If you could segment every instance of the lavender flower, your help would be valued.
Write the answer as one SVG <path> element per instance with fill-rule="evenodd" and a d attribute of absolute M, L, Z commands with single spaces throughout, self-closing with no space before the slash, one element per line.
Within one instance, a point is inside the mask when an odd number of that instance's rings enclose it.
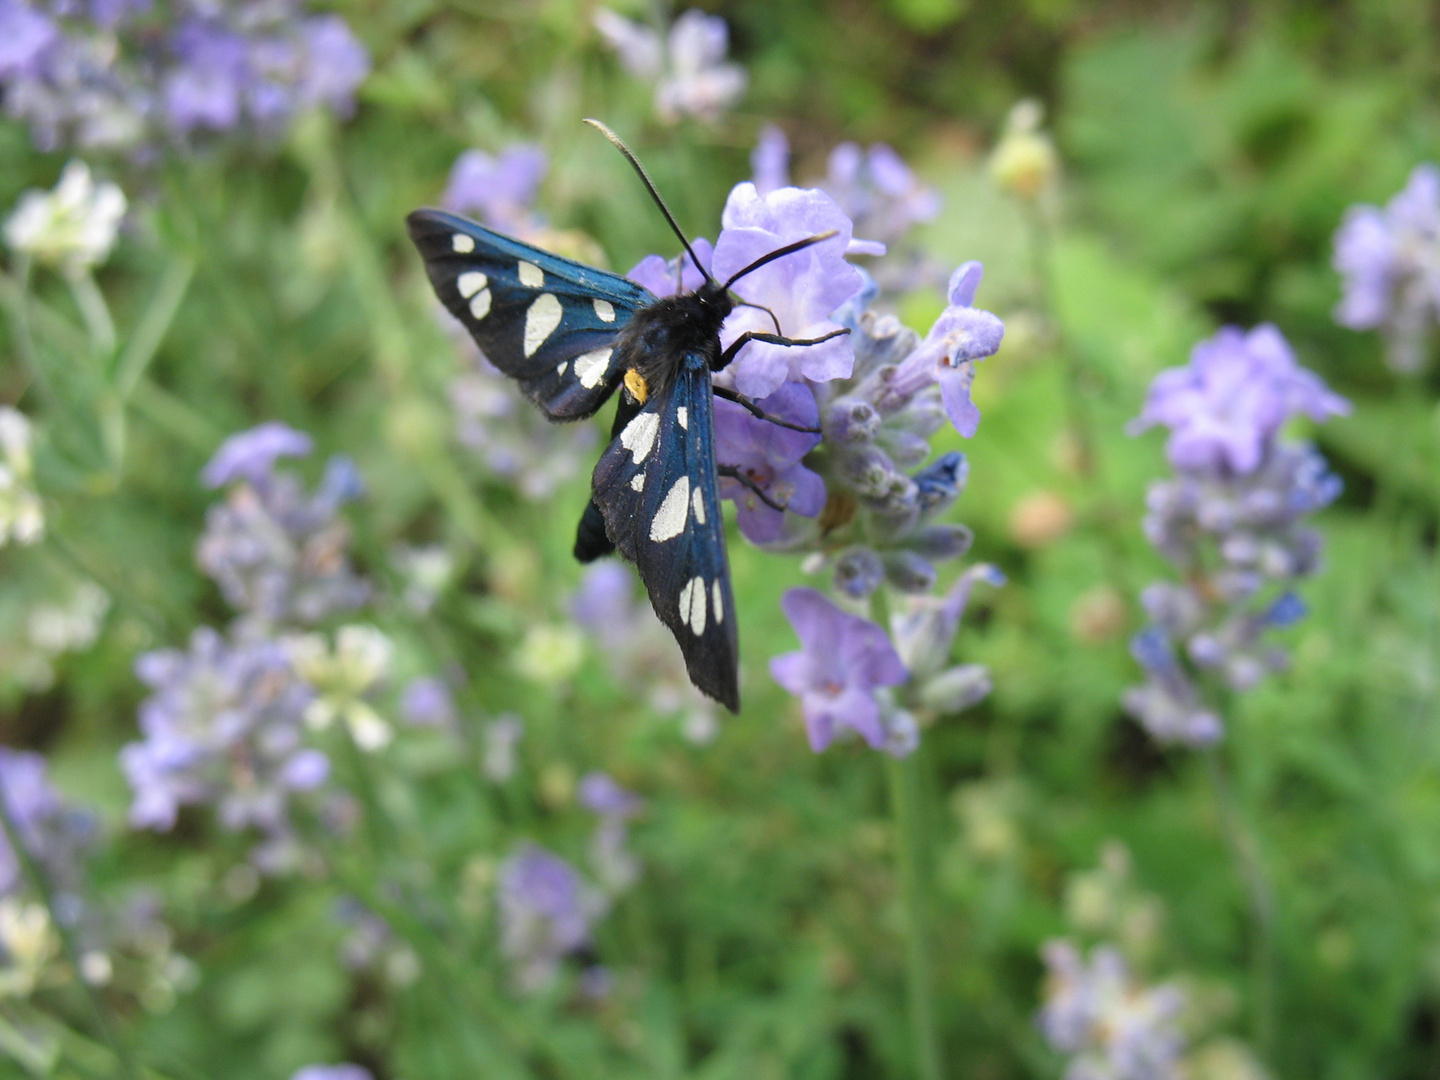
<path fill-rule="evenodd" d="M 535 144 L 519 143 L 508 147 L 497 156 L 473 148 L 462 153 L 453 165 L 440 205 L 458 213 L 474 215 L 493 228 L 519 236 L 525 236 L 538 230 L 540 222 L 531 209 L 538 187 L 548 168 L 547 155 Z"/>
<path fill-rule="evenodd" d="M 772 308 L 785 335 L 796 338 L 816 338 L 841 328 L 830 316 L 863 288 L 864 278 L 843 259 L 851 243 L 851 222 L 825 193 L 784 187 L 762 198 L 750 182 L 734 187 L 722 215 L 723 229 L 714 251 L 713 274 L 723 281 L 763 255 L 796 240 L 834 230 L 838 236 L 767 265 L 737 282 L 734 290 L 742 299 Z M 802 378 L 823 381 L 850 376 L 854 360 L 853 346 L 843 335 L 819 345 L 796 348 L 751 342 L 717 379 L 753 399 L 766 398 L 788 380 Z M 721 342 L 727 346 L 744 331 L 775 332 L 767 313 L 743 306 L 726 319 Z"/>
<path fill-rule="evenodd" d="M 204 626 L 193 633 L 188 651 L 164 650 L 143 654 L 136 663 L 136 674 L 152 691 L 139 707 L 140 742 L 130 743 L 121 750 L 121 763 L 135 796 L 130 811 L 131 826 L 166 831 L 174 827 L 181 806 L 213 804 L 224 829 L 258 828 L 278 851 L 292 835 L 287 803 L 297 794 L 314 790 L 327 780 L 330 765 L 323 754 L 303 744 L 303 717 L 315 698 L 314 690 L 298 678 L 281 643 L 265 640 L 229 640 Z"/>
<path fill-rule="evenodd" d="M 524 722 L 515 714 L 502 714 L 486 726 L 484 733 L 484 749 L 482 770 L 487 779 L 497 783 L 504 782 L 513 776 L 517 769 L 516 747 L 524 731 Z"/>
<path fill-rule="evenodd" d="M 882 629 L 870 621 L 845 613 L 815 589 L 798 588 L 787 591 L 780 604 L 802 644 L 802 650 L 773 658 L 770 666 L 772 675 L 785 689 L 801 698 L 807 732 L 812 749 L 818 752 L 829 746 L 843 728 L 857 732 L 872 748 L 883 746 L 887 737 L 875 689 L 901 684 L 908 677 L 904 666 Z"/>
<path fill-rule="evenodd" d="M 309 15 L 298 0 L 251 0 L 222 6 L 198 0 L 177 0 L 166 13 L 165 26 L 145 17 L 146 3 L 55 5 L 45 14 L 24 0 L 6 0 L 0 10 L 0 23 L 15 35 L 0 59 L 0 80 L 8 113 L 29 123 L 36 147 L 48 150 L 67 144 L 109 150 L 138 150 L 193 133 L 241 130 L 265 136 L 279 135 L 294 116 L 316 107 L 347 115 L 370 66 L 367 53 L 339 15 Z"/>
<path fill-rule="evenodd" d="M 639 877 L 641 869 L 639 860 L 628 848 L 628 822 L 642 811 L 644 803 L 640 798 L 622 787 L 607 774 L 592 771 L 581 779 L 578 796 L 581 805 L 598 816 L 599 822 L 591 838 L 590 851 L 591 864 L 603 889 L 613 896 L 629 888 Z"/>
<path fill-rule="evenodd" d="M 714 405 L 715 452 L 718 461 L 740 470 L 753 487 L 730 477 L 720 477 L 720 497 L 736 502 L 739 530 L 755 544 L 779 540 L 784 527 L 784 513 L 762 502 L 754 492 L 757 488 L 785 510 L 813 519 L 825 506 L 826 492 L 823 478 L 800 462 L 821 440 L 819 435 L 788 429 L 758 418 L 733 402 L 717 398 Z M 807 427 L 817 427 L 820 422 L 813 392 L 802 383 L 787 382 L 757 404 L 769 415 Z"/>
<path fill-rule="evenodd" d="M 530 842 L 503 863 L 499 872 L 497 899 L 501 951 L 510 962 L 516 987 L 523 993 L 538 991 L 554 981 L 563 960 L 590 944 L 592 924 L 606 912 L 606 901 L 583 881 L 578 872 L 565 860 Z"/>
<path fill-rule="evenodd" d="M 768 123 L 761 130 L 750 159 L 754 184 L 759 195 L 765 197 L 780 188 L 791 186 L 789 167 L 790 152 L 788 140 L 780 126 Z"/>
<path fill-rule="evenodd" d="M 82 857 L 96 837 L 95 824 L 90 814 L 68 804 L 49 781 L 47 761 L 40 754 L 0 747 L 0 797 L 4 797 L 7 814 L 28 854 L 40 864 L 51 888 L 69 895 L 80 883 Z M 16 893 L 24 881 L 20 862 L 6 835 L 0 834 L 0 897 Z"/>
<path fill-rule="evenodd" d="M 454 726 L 456 719 L 456 708 L 448 685 L 441 677 L 425 676 L 411 680 L 402 691 L 400 705 L 401 716 L 408 723 L 416 726 L 448 728 Z"/>
<path fill-rule="evenodd" d="M 292 1075 L 291 1080 L 373 1080 L 372 1072 L 362 1066 L 347 1063 L 334 1065 L 312 1065 L 301 1068 Z"/>
<path fill-rule="evenodd" d="M 1228 327 L 1193 351 L 1191 367 L 1162 372 L 1154 381 L 1138 428 L 1161 422 L 1172 428 L 1167 450 L 1177 476 L 1154 484 L 1147 495 L 1146 538 L 1182 573 L 1183 583 L 1153 583 L 1141 596 L 1151 624 L 1132 641 L 1132 652 L 1146 673 L 1145 685 L 1126 691 L 1123 704 L 1158 740 L 1195 746 L 1214 742 L 1223 734 L 1219 714 L 1195 683 L 1195 673 L 1212 671 L 1233 691 L 1245 691 L 1286 663 L 1285 651 L 1264 641 L 1265 632 L 1297 620 L 1305 609 L 1288 584 L 1318 570 L 1322 540 L 1304 519 L 1336 499 L 1341 485 L 1312 446 L 1280 440 L 1279 428 L 1292 416 L 1303 412 L 1317 421 L 1348 412 L 1349 406 L 1311 373 L 1299 367 L 1277 329 L 1265 325 L 1247 335 Z"/>
<path fill-rule="evenodd" d="M 876 144 L 864 151 L 856 143 L 846 142 L 835 147 L 830 154 L 826 181 L 822 186 L 853 221 L 856 233 L 884 244 L 897 243 L 917 224 L 933 220 L 939 213 L 940 201 L 936 192 L 920 183 L 913 172 L 892 148 L 884 144 Z"/>
<path fill-rule="evenodd" d="M 1087 959 L 1066 939 L 1048 941 L 1042 952 L 1048 971 L 1044 1005 L 1037 1020 L 1044 1036 L 1054 1049 L 1072 1057 L 1065 1074 L 1066 1080 L 1180 1080 L 1179 1061 L 1186 1046 L 1175 1020 L 1185 1001 L 1178 988 L 1168 985 L 1149 988 L 1135 981 L 1119 951 L 1109 946 L 1096 947 Z"/>
<path fill-rule="evenodd" d="M 655 83 L 655 112 L 662 122 L 673 123 L 682 117 L 690 117 L 715 124 L 743 93 L 748 79 L 741 67 L 725 62 L 728 45 L 728 30 L 723 19 L 691 8 L 676 19 L 664 41 L 656 31 L 633 22 L 603 7 L 595 11 L 595 26 L 634 77 Z"/>
<path fill-rule="evenodd" d="M 362 604 L 370 593 L 367 584 L 353 572 L 345 553 L 350 533 L 335 511 L 364 490 L 358 472 L 347 458 L 331 458 L 316 494 L 306 497 L 296 477 L 272 471 L 276 458 L 309 453 L 309 437 L 279 424 L 267 424 L 227 440 L 201 474 L 210 486 L 233 484 L 224 503 L 211 508 L 197 550 L 197 561 L 247 622 L 261 628 L 317 622 L 336 612 L 351 610 Z"/>
<path fill-rule="evenodd" d="M 1194 348 L 1189 366 L 1163 371 L 1152 383 L 1142 414 L 1133 430 L 1141 431 L 1160 423 L 1172 429 L 1166 449 L 1172 465 L 1179 470 L 1206 470 L 1247 474 L 1254 471 L 1282 425 L 1293 416 L 1304 414 L 1317 421 L 1348 413 L 1349 404 L 1331 392 L 1316 375 L 1299 366 L 1287 342 L 1276 327 L 1265 323 L 1247 333 L 1237 327 L 1227 326 Z"/>
<path fill-rule="evenodd" d="M 1335 310 L 1336 322 L 1355 330 L 1381 329 L 1386 337 L 1388 362 L 1397 371 L 1414 372 L 1424 364 L 1426 346 L 1440 313 L 1440 168 L 1424 163 L 1413 170 L 1405 187 L 1383 208 L 1367 205 L 1351 206 L 1335 236 L 1333 265 L 1343 278 L 1344 293 Z"/>

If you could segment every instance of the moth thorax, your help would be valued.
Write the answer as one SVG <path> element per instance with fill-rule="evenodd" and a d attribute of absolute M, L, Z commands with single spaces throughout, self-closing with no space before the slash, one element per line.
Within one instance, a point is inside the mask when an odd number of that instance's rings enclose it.
<path fill-rule="evenodd" d="M 647 381 L 636 368 L 629 368 L 624 375 L 624 386 L 637 403 L 643 405 L 647 400 L 649 391 Z"/>

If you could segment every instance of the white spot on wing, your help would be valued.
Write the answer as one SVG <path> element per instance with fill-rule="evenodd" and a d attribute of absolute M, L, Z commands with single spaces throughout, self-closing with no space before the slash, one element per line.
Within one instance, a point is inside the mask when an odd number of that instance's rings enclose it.
<path fill-rule="evenodd" d="M 689 510 L 690 488 L 689 476 L 682 475 L 676 481 L 665 497 L 650 524 L 649 537 L 653 542 L 662 542 L 680 535 L 684 530 Z"/>
<path fill-rule="evenodd" d="M 723 621 L 724 613 L 724 608 L 720 580 L 717 578 L 712 584 L 712 604 L 715 621 L 717 625 Z"/>
<path fill-rule="evenodd" d="M 691 599 L 695 586 L 695 579 L 691 579 L 683 586 L 680 592 L 678 600 L 678 613 L 682 624 L 689 625 L 689 619 Z"/>
<path fill-rule="evenodd" d="M 488 278 L 485 273 L 477 271 L 469 271 L 459 275 L 456 281 L 456 286 L 462 298 L 469 299 L 488 286 Z"/>
<path fill-rule="evenodd" d="M 684 406 L 678 406 L 676 412 L 677 421 L 682 429 L 688 430 L 688 409 Z"/>
<path fill-rule="evenodd" d="M 523 344 L 523 354 L 527 358 L 533 355 L 561 322 L 563 313 L 560 301 L 552 294 L 546 293 L 540 295 L 531 305 L 526 314 Z"/>
<path fill-rule="evenodd" d="M 486 288 L 477 293 L 470 302 L 469 309 L 472 317 L 477 321 L 483 320 L 488 314 L 491 308 L 492 296 L 490 290 Z"/>
<path fill-rule="evenodd" d="M 533 263 L 523 260 L 518 262 L 517 269 L 519 278 L 522 284 L 530 288 L 541 288 L 544 283 L 544 275 L 541 269 Z"/>
<path fill-rule="evenodd" d="M 563 361 L 557 365 L 556 371 L 557 375 L 563 377 L 568 366 L 568 361 Z"/>
<path fill-rule="evenodd" d="M 610 302 L 597 298 L 593 300 L 593 306 L 596 314 L 599 319 L 604 322 L 609 323 L 615 320 L 615 311 L 613 306 Z"/>
<path fill-rule="evenodd" d="M 575 372 L 582 386 L 588 389 L 594 388 L 601 383 L 608 369 L 613 349 L 601 348 L 582 355 L 575 360 Z"/>
<path fill-rule="evenodd" d="M 465 254 L 472 253 L 475 249 L 475 242 L 473 238 L 468 235 L 461 233 L 455 233 L 452 237 L 452 248 L 454 252 Z"/>
<path fill-rule="evenodd" d="M 632 490 L 639 492 L 643 490 L 645 475 L 644 471 L 635 475 L 631 480 L 629 484 Z"/>
<path fill-rule="evenodd" d="M 698 524 L 703 525 L 706 523 L 705 503 L 703 497 L 702 490 L 697 486 L 692 493 L 692 506 L 694 515 Z"/>
<path fill-rule="evenodd" d="M 682 594 L 682 622 L 686 622 L 697 636 L 703 635 L 706 623 L 706 591 L 703 578 L 696 576 L 690 580 Z M 683 609 L 687 590 L 689 594 L 688 601 L 688 619 Z"/>
<path fill-rule="evenodd" d="M 634 463 L 639 464 L 650 452 L 655 440 L 659 424 L 658 415 L 651 412 L 638 415 L 621 431 L 620 440 L 623 447 L 632 451 Z"/>

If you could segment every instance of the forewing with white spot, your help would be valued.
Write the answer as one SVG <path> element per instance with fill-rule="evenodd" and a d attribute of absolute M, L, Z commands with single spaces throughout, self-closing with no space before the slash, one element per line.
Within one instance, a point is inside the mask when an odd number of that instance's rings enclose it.
<path fill-rule="evenodd" d="M 492 364 L 518 381 L 524 393 L 554 419 L 579 419 L 593 414 L 613 391 L 625 374 L 612 350 L 619 333 L 636 311 L 656 301 L 648 290 L 624 278 L 564 258 L 504 236 L 457 215 L 430 209 L 415 211 L 406 219 L 410 235 L 425 261 L 430 280 L 439 298 L 465 326 Z"/>
<path fill-rule="evenodd" d="M 607 535 L 624 557 L 636 563 L 657 614 L 677 638 L 694 685 L 734 710 L 738 708 L 738 647 L 713 447 L 712 393 L 709 367 L 703 354 L 686 355 L 669 390 L 651 396 L 642 408 L 622 400 L 613 439 L 593 473 L 593 497 L 604 516 Z"/>

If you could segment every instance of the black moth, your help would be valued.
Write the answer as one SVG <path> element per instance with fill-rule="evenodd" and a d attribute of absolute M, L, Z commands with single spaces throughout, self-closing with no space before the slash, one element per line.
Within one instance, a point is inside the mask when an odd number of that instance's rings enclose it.
<path fill-rule="evenodd" d="M 736 280 L 770 261 L 834 236 L 834 232 L 806 238 L 770 253 L 721 284 L 708 275 L 698 290 L 661 299 L 630 280 L 544 251 L 442 210 L 418 209 L 406 221 L 438 297 L 465 326 L 491 362 L 519 383 L 522 392 L 556 422 L 589 418 L 621 387 L 611 441 L 593 471 L 592 497 L 578 528 L 574 554 L 584 563 L 617 550 L 637 567 L 656 613 L 677 638 L 693 685 L 738 712 L 738 645 L 714 450 L 712 393 L 740 403 L 757 416 L 783 424 L 731 390 L 712 386 L 711 373 L 723 369 L 749 340 L 803 346 L 829 339 L 795 340 L 777 334 L 745 333 L 723 352 L 718 332 L 737 303 L 728 290 Z M 605 125 L 588 120 L 614 143 L 635 168 L 696 266 L 705 272 L 638 160 Z M 743 474 L 721 470 L 746 484 Z M 752 484 L 757 497 L 776 505 Z"/>

